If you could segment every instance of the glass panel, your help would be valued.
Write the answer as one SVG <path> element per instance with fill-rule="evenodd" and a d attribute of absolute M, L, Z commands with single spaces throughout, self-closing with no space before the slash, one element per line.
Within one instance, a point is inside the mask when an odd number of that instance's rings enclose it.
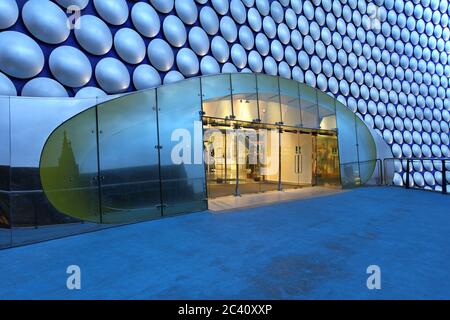
<path fill-rule="evenodd" d="M 157 122 L 156 117 L 156 90 L 147 90 L 110 101 L 98 106 L 99 148 L 102 218 L 104 223 L 119 223 L 139 221 L 154 218 L 161 216 L 160 203 L 161 203 L 160 192 L 158 156 Z"/>
<path fill-rule="evenodd" d="M 274 128 L 268 128 L 260 129 L 247 126 L 239 129 L 237 133 L 238 135 L 239 187 L 239 194 L 262 192 L 273 190 L 278 190 L 279 170 L 279 141 L 278 130 Z"/>
<path fill-rule="evenodd" d="M 319 128 L 318 110 L 317 103 L 317 90 L 305 84 L 299 83 L 300 98 L 301 112 L 302 122 L 302 126 L 306 128 Z"/>
<path fill-rule="evenodd" d="M 257 75 L 258 102 L 260 117 L 262 123 L 273 124 L 278 124 L 281 120 L 280 101 L 278 79 L 277 77 L 264 75 Z"/>
<path fill-rule="evenodd" d="M 317 168 L 316 177 L 317 185 L 340 185 L 340 178 L 339 174 L 340 169 L 339 162 L 338 145 L 338 141 L 336 136 L 324 135 L 318 134 L 316 138 L 316 142 Z"/>
<path fill-rule="evenodd" d="M 338 133 L 340 156 L 340 161 L 342 164 L 354 162 L 358 162 L 358 156 L 357 151 L 355 115 L 344 105 L 336 100 L 336 111 L 337 119 Z M 359 176 L 359 173 L 356 174 Z"/>
<path fill-rule="evenodd" d="M 83 111 L 88 107 L 95 105 L 96 99 L 79 99 L 39 98 L 11 97 L 10 113 L 11 117 L 11 190 L 19 191 L 40 190 L 41 186 L 39 172 L 39 166 L 41 159 L 41 154 L 45 144 L 50 135 L 59 125 Z"/>
<path fill-rule="evenodd" d="M 201 78 L 202 91 L 203 97 L 203 111 L 205 116 L 218 118 L 229 119 L 232 115 L 231 92 L 231 85 L 230 74 L 220 75 L 209 76 Z"/>
<path fill-rule="evenodd" d="M 445 174 L 443 174 L 443 181 L 445 185 L 447 192 L 447 194 L 450 194 L 450 161 L 445 159 L 443 167 L 445 167 Z"/>
<path fill-rule="evenodd" d="M 48 200 L 44 192 L 39 190 L 21 193 L 17 193 L 11 196 L 10 201 L 11 212 L 13 213 L 13 227 L 16 228 L 38 227 L 42 226 L 79 223 L 80 219 L 66 215 L 58 211 Z"/>
<path fill-rule="evenodd" d="M 9 97 L 0 97 L 0 248 L 5 248 L 11 246 L 11 228 L 10 205 L 10 196 L 8 192 L 10 189 L 10 114 Z"/>
<path fill-rule="evenodd" d="M 230 127 L 222 126 L 206 125 L 204 128 L 204 140 L 205 160 L 208 194 L 208 198 L 214 198 L 224 196 L 234 195 L 236 186 L 236 158 L 235 137 L 234 130 Z"/>
<path fill-rule="evenodd" d="M 237 137 L 238 154 L 239 176 L 239 193 L 242 194 L 259 192 L 260 173 L 258 160 L 257 135 L 257 131 L 252 128 L 241 128 L 236 131 Z"/>
<path fill-rule="evenodd" d="M 314 161 L 315 153 L 314 155 L 315 147 L 315 138 L 312 134 L 308 133 L 299 133 L 299 137 L 298 148 L 296 151 L 297 155 L 297 160 L 299 183 L 300 186 L 310 186 L 313 184 L 315 172 L 314 171 Z"/>
<path fill-rule="evenodd" d="M 0 191 L 0 248 L 5 248 L 11 246 L 11 229 L 10 208 L 10 204 L 9 193 Z"/>
<path fill-rule="evenodd" d="M 328 95 L 321 92 L 317 92 L 318 96 L 319 119 L 320 125 L 320 129 L 327 130 L 336 130 L 336 124 L 335 99 L 334 99 Z"/>
<path fill-rule="evenodd" d="M 231 74 L 232 85 L 233 101 L 233 114 L 236 120 L 246 121 L 251 122 L 259 120 L 258 111 L 257 99 L 256 86 L 256 76 L 253 74 Z"/>
<path fill-rule="evenodd" d="M 157 89 L 158 113 L 159 120 L 160 160 L 163 206 L 165 206 L 164 214 L 169 215 L 206 209 L 205 180 L 205 173 L 203 160 L 202 123 L 199 119 L 199 113 L 201 109 L 200 88 L 200 80 L 193 78 L 175 84 L 162 87 Z"/>
<path fill-rule="evenodd" d="M 296 81 L 280 78 L 279 80 L 281 100 L 281 105 L 282 121 L 285 126 L 301 127 L 301 121 L 300 104 L 298 84 Z"/>
<path fill-rule="evenodd" d="M 283 130 L 281 137 L 281 173 L 282 187 L 283 189 L 296 188 L 302 186 L 311 186 L 313 178 L 313 148 L 314 150 L 313 137 L 311 134 L 301 133 L 295 130 Z"/>
<path fill-rule="evenodd" d="M 16 246 L 34 242 L 47 240 L 70 235 L 106 228 L 109 225 L 100 225 L 96 223 L 82 222 L 80 220 L 61 213 L 53 207 L 42 191 L 35 191 L 33 192 L 21 193 L 12 195 L 10 201 L 11 210 L 14 214 L 12 234 L 12 244 Z"/>
<path fill-rule="evenodd" d="M 68 127 L 64 122 L 89 107 L 95 105 L 96 99 L 71 99 L 10 97 L 11 165 L 11 190 L 16 192 L 9 197 L 9 204 L 11 216 L 11 245 L 19 245 L 84 232 L 87 225 L 92 225 L 89 230 L 98 229 L 100 225 L 93 223 L 80 222 L 81 218 L 74 216 L 70 210 L 64 212 L 57 209 L 55 205 L 51 203 L 42 189 L 40 170 L 41 154 L 43 163 L 49 155 L 44 149 L 53 144 L 54 152 L 51 168 L 46 171 L 62 171 L 66 169 L 54 167 L 59 163 L 60 154 L 55 151 L 62 146 L 62 138 L 60 141 L 61 145 L 57 146 L 50 135 L 59 126 Z M 69 183 L 75 184 L 75 181 L 66 181 L 73 178 L 70 172 L 58 176 L 53 172 L 53 188 L 58 185 L 65 185 L 62 190 L 53 190 L 49 192 L 61 196 L 60 202 L 68 209 L 71 204 L 64 204 L 64 201 L 80 201 L 84 196 L 81 185 L 79 190 L 75 185 L 69 191 Z M 73 150 L 79 151 L 84 148 L 89 148 L 89 142 L 85 142 L 75 131 L 78 124 L 74 125 L 71 132 L 78 139 Z M 83 164 L 79 165 L 82 171 L 85 167 L 84 162 L 90 161 L 83 155 L 76 155 L 78 161 Z M 67 157 L 63 155 L 61 162 L 67 161 Z M 95 133 L 95 117 L 93 117 L 93 128 Z M 94 209 L 98 214 L 98 205 L 94 205 Z M 98 197 L 98 188 L 94 187 L 97 191 L 93 192 Z M 84 126 L 80 124 L 79 129 L 84 130 Z M 87 177 L 83 176 L 77 180 L 82 180 Z M 96 157 L 96 146 L 93 149 Z M 56 178 L 62 178 L 58 183 Z M 38 103 L 39 108 L 35 108 Z M 96 159 L 91 160 L 96 163 Z M 78 192 L 78 196 L 73 194 Z M 84 142 L 85 146 L 80 145 Z"/>
<path fill-rule="evenodd" d="M 341 179 L 341 183 L 343 188 L 353 188 L 361 185 L 361 183 L 359 175 L 359 164 L 356 162 L 350 162 L 352 163 L 348 163 L 342 164 L 340 165 Z"/>
<path fill-rule="evenodd" d="M 83 112 L 61 125 L 49 138 L 42 153 L 40 172 L 42 185 L 46 195 L 54 207 L 62 213 L 79 219 L 94 222 L 100 222 L 99 204 L 98 199 L 99 194 L 98 181 L 98 168 L 96 130 L 96 111 L 94 107 Z"/>
<path fill-rule="evenodd" d="M 225 175 L 227 183 L 232 184 L 233 186 L 233 194 L 236 194 L 235 186 L 237 182 L 238 174 L 237 151 L 237 136 L 235 128 L 227 128 L 226 131 L 226 159 L 227 163 Z"/>
<path fill-rule="evenodd" d="M 357 138 L 358 158 L 361 163 L 365 163 L 363 167 L 361 164 L 359 168 L 360 172 L 361 183 L 364 184 L 371 178 L 375 170 L 376 166 L 376 162 L 374 161 L 376 158 L 376 147 L 375 142 L 369 130 L 363 121 L 355 115 L 356 134 Z"/>
<path fill-rule="evenodd" d="M 374 185 L 378 186 L 382 184 L 382 171 L 381 167 L 382 163 L 381 160 L 371 160 L 367 161 L 364 161 L 359 164 L 361 175 L 365 185 Z"/>
<path fill-rule="evenodd" d="M 281 134 L 281 177 L 282 189 L 297 188 L 299 185 L 298 152 L 299 146 L 299 136 L 297 130 L 284 130 Z"/>
<path fill-rule="evenodd" d="M 279 168 L 280 162 L 280 136 L 279 129 L 272 128 L 270 129 L 262 129 L 258 130 L 258 162 L 260 165 L 260 191 L 262 192 L 274 190 L 279 190 L 279 174 L 280 172 Z"/>
<path fill-rule="evenodd" d="M 6 191 L 10 190 L 10 116 L 9 97 L 0 97 L 0 161 L 0 190 L 4 190 Z"/>

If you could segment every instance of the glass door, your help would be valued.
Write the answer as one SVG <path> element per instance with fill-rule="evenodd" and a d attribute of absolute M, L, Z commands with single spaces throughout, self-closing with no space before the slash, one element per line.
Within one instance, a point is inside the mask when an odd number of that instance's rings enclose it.
<path fill-rule="evenodd" d="M 258 147 L 258 130 L 251 124 L 241 124 L 236 131 L 237 151 L 237 167 L 239 179 L 238 182 L 238 194 L 255 193 L 260 192 L 260 188 L 259 184 L 261 180 L 260 169 L 260 165 L 258 159 L 259 148 Z"/>
<path fill-rule="evenodd" d="M 236 153 L 235 142 L 236 136 L 232 126 L 218 125 L 213 122 L 204 126 L 204 142 L 205 164 L 208 198 L 213 198 L 225 196 L 234 195 L 236 191 L 237 170 L 236 167 Z"/>
<path fill-rule="evenodd" d="M 314 151 L 314 143 L 313 136 L 309 133 L 304 133 L 291 129 L 285 129 L 281 134 L 281 180 L 282 188 L 285 189 L 296 188 L 304 186 L 311 186 L 313 182 L 314 170 Z"/>
<path fill-rule="evenodd" d="M 317 185 L 339 185 L 340 183 L 339 157 L 338 150 L 338 140 L 336 135 L 330 135 L 318 134 L 316 138 L 317 144 L 316 148 L 317 158 Z"/>
<path fill-rule="evenodd" d="M 281 134 L 281 181 L 282 189 L 286 189 L 297 188 L 299 185 L 299 175 L 298 156 L 299 136 L 297 130 L 284 130 Z"/>
<path fill-rule="evenodd" d="M 260 167 L 260 192 L 279 190 L 280 188 L 280 132 L 279 128 L 274 127 L 266 128 L 258 130 L 258 156 Z"/>
<path fill-rule="evenodd" d="M 299 186 L 310 186 L 314 184 L 314 179 L 315 173 L 314 169 L 315 159 L 314 148 L 315 142 L 314 136 L 310 133 L 299 132 L 298 148 L 296 148 L 297 162 L 297 171 L 299 179 Z"/>
<path fill-rule="evenodd" d="M 236 131 L 237 136 L 238 156 L 238 171 L 239 175 L 238 188 L 239 194 L 262 192 L 277 190 L 279 189 L 279 133 L 276 127 L 264 126 L 247 123 L 241 124 L 240 128 Z"/>

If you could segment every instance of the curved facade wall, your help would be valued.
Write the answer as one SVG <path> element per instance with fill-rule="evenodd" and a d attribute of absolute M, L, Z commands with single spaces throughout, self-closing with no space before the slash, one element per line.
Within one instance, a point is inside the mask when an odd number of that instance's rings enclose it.
<path fill-rule="evenodd" d="M 307 85 L 273 76 L 235 73 L 192 78 L 175 83 L 133 93 L 93 106 L 69 119 L 56 128 L 48 137 L 42 149 L 39 163 L 40 179 L 43 191 L 49 202 L 61 213 L 74 218 L 95 223 L 126 223 L 193 211 L 205 210 L 207 194 L 205 178 L 204 126 L 208 120 L 217 121 L 223 120 L 231 127 L 252 123 L 262 130 L 269 127 L 276 128 L 275 136 L 268 136 L 258 144 L 262 154 L 275 153 L 262 162 L 267 163 L 269 158 L 278 164 L 280 155 L 278 147 L 286 148 L 280 140 L 283 130 L 301 129 L 304 134 L 313 134 L 336 145 L 335 155 L 314 151 L 315 165 L 305 160 L 318 171 L 329 171 L 332 177 L 328 180 L 315 178 L 315 185 L 332 184 L 354 185 L 368 181 L 375 170 L 376 146 L 370 132 L 364 123 L 343 105 L 336 100 Z M 282 175 L 277 164 L 271 176 L 281 190 Z M 239 140 L 245 138 L 245 133 L 237 130 L 232 134 Z M 266 150 L 266 145 L 279 143 L 277 150 Z M 241 156 L 253 148 L 249 147 L 239 152 Z M 179 153 L 183 154 L 182 163 L 176 160 Z M 173 114 L 183 114 L 175 119 Z M 228 148 L 239 148 L 237 144 Z"/>
<path fill-rule="evenodd" d="M 341 103 L 316 89 L 296 81 L 273 76 L 236 73 L 192 78 L 175 83 L 124 95 L 89 98 L 21 97 L 0 97 L 0 145 L 7 146 L 0 149 L 0 248 L 25 244 L 98 229 L 108 225 L 148 219 L 183 212 L 199 210 L 205 207 L 205 167 L 202 160 L 202 119 L 228 119 L 234 124 L 276 128 L 280 135 L 300 132 L 321 138 L 332 137 L 334 146 L 338 139 L 341 163 L 370 160 L 375 159 L 378 148 L 364 122 Z M 193 165 L 174 165 L 171 155 L 178 138 L 187 133 L 192 137 L 192 146 L 201 153 L 197 160 L 193 159 Z M 320 163 L 315 185 L 330 184 L 329 174 L 338 171 L 340 161 L 335 166 L 337 151 L 331 151 L 327 156 L 315 157 Z M 341 166 L 341 180 L 343 185 L 364 182 L 375 169 L 369 166 L 357 167 Z M 339 172 L 332 179 L 338 180 Z"/>
<path fill-rule="evenodd" d="M 0 6 L 0 94 L 36 96 L 88 96 L 118 93 L 147 88 L 193 76 L 224 72 L 250 72 L 272 74 L 304 82 L 338 99 L 378 132 L 390 146 L 395 157 L 449 157 L 450 90 L 449 86 L 450 66 L 447 59 L 450 52 L 448 17 L 450 10 L 447 0 L 377 0 L 371 1 L 359 0 L 208 0 L 127 1 L 91 0 L 3 0 Z M 440 190 L 442 186 L 434 179 L 426 179 L 425 188 Z M 420 176 L 437 174 L 436 168 L 427 167 L 416 175 L 420 183 Z M 401 165 L 394 176 L 398 185 L 406 180 Z M 78 14 L 71 4 L 82 10 Z M 64 17 L 69 16 L 69 27 Z"/>

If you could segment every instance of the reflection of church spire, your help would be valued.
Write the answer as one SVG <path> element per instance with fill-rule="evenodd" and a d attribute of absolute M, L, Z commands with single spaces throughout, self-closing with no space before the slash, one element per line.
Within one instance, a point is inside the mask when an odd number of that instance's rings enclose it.
<path fill-rule="evenodd" d="M 72 147 L 71 142 L 67 137 L 67 133 L 68 132 L 64 131 L 64 136 L 60 155 L 58 165 L 60 173 L 63 177 L 67 177 L 72 178 L 79 176 L 79 168 L 76 161 Z"/>

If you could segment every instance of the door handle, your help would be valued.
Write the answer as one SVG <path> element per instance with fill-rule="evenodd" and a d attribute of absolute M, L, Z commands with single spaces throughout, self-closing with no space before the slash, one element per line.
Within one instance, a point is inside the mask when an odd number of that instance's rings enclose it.
<path fill-rule="evenodd" d="M 302 173 L 303 171 L 303 158 L 301 154 L 299 154 L 298 157 L 299 161 L 298 159 L 299 165 L 299 173 Z"/>

